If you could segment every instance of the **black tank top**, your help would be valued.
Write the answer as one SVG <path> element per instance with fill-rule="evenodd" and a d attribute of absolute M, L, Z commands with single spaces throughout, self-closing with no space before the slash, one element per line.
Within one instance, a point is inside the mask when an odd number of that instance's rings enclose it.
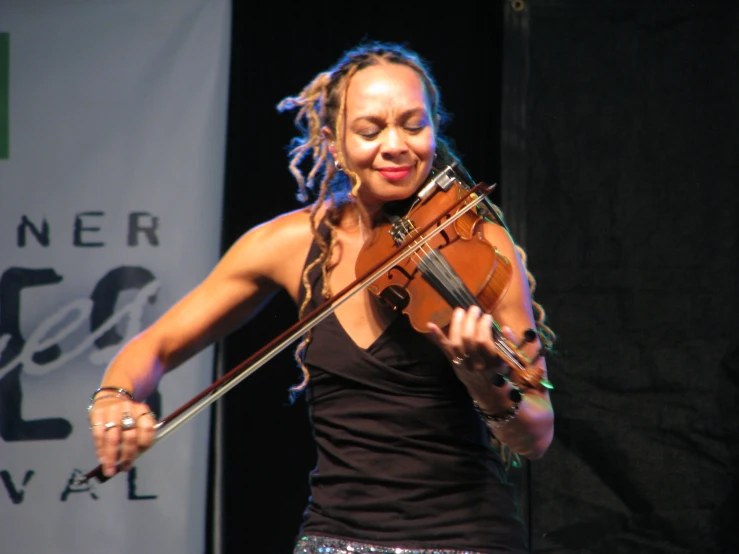
<path fill-rule="evenodd" d="M 506 480 L 505 471 L 496 452 L 489 447 L 488 432 L 473 409 L 468 393 L 454 374 L 445 356 L 428 338 L 413 329 L 405 315 L 400 315 L 368 349 L 359 348 L 345 331 L 333 313 L 312 329 L 312 338 L 304 357 L 311 376 L 306 394 L 317 450 L 317 465 L 310 477 L 311 497 L 305 513 L 302 534 L 312 534 L 408 548 L 469 549 L 485 553 L 525 552 L 523 526 L 517 515 L 515 488 Z M 317 266 L 310 276 L 313 297 L 306 314 L 323 302 L 321 270 Z M 314 260 L 319 251 L 314 241 L 307 260 Z M 319 230 L 327 237 L 325 224 Z"/>

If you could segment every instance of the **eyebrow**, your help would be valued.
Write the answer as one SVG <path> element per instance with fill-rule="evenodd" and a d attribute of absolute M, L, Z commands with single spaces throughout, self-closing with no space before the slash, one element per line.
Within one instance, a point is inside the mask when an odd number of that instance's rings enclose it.
<path fill-rule="evenodd" d="M 412 108 L 399 113 L 399 119 L 406 119 L 414 115 L 422 115 L 428 117 L 427 109 L 423 108 Z M 368 121 L 374 123 L 381 123 L 385 121 L 385 117 L 377 115 L 371 114 L 367 114 L 365 115 L 361 115 L 353 119 L 352 122 L 363 120 Z"/>

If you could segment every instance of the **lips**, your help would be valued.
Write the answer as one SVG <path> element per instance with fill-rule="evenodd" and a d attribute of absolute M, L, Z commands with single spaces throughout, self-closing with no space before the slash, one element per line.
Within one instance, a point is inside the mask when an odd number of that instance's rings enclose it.
<path fill-rule="evenodd" d="M 410 167 L 388 167 L 384 168 L 378 169 L 378 172 L 386 179 L 390 181 L 395 181 L 400 180 L 407 176 L 410 173 L 411 169 Z"/>

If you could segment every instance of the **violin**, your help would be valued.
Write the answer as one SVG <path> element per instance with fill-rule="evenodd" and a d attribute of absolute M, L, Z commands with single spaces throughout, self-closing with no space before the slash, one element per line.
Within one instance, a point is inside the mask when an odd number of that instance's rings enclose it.
<path fill-rule="evenodd" d="M 481 183 L 471 187 L 463 184 L 455 174 L 453 164 L 442 171 L 434 173 L 412 201 L 412 207 L 402 216 L 388 214 L 387 223 L 377 226 L 360 251 L 355 267 L 359 278 L 319 306 L 266 345 L 232 369 L 196 396 L 162 419 L 155 426 L 155 443 L 160 441 L 215 401 L 304 335 L 356 293 L 366 288 L 379 298 L 407 314 L 413 327 L 420 332 L 427 333 L 427 322 L 432 322 L 443 328 L 447 326 L 455 307 L 469 308 L 475 304 L 488 313 L 493 310 L 507 289 L 512 273 L 511 262 L 486 240 L 482 233 L 483 203 L 494 187 Z M 521 352 L 520 347 L 507 340 L 498 326 L 493 324 L 493 335 L 499 355 L 510 367 L 508 379 L 518 385 L 550 388 L 549 382 L 542 378 L 542 370 L 533 365 L 543 352 L 530 359 Z M 80 486 L 93 478 L 102 483 L 109 479 L 99 465 L 75 481 Z M 522 344 L 533 341 L 537 334 L 529 329 Z"/>
<path fill-rule="evenodd" d="M 477 304 L 484 312 L 491 312 L 507 289 L 512 272 L 511 263 L 483 235 L 481 225 L 483 217 L 473 211 L 465 211 L 462 216 L 422 246 L 416 248 L 421 229 L 439 227 L 449 218 L 455 205 L 466 191 L 456 179 L 434 182 L 439 188 L 424 196 L 419 195 L 417 203 L 402 217 L 390 216 L 388 221 L 377 226 L 360 251 L 355 267 L 357 275 L 368 274 L 377 259 L 383 259 L 389 252 L 414 249 L 413 255 L 394 266 L 368 286 L 368 290 L 395 309 L 406 313 L 413 327 L 419 332 L 427 333 L 427 322 L 432 322 L 442 328 L 448 325 L 453 310 L 458 307 L 467 308 Z"/>
<path fill-rule="evenodd" d="M 512 273 L 511 261 L 497 250 L 484 236 L 482 228 L 485 219 L 478 210 L 465 209 L 476 196 L 454 173 L 455 163 L 436 175 L 421 189 L 405 216 L 387 215 L 386 222 L 378 224 L 360 251 L 355 267 L 357 276 L 370 272 L 376 260 L 386 258 L 392 252 L 412 251 L 412 255 L 394 265 L 368 285 L 368 290 L 395 310 L 403 311 L 416 331 L 428 334 L 427 322 L 432 322 L 442 329 L 448 326 L 454 309 L 478 306 L 484 313 L 492 313 L 509 286 Z M 534 358 L 528 358 L 521 351 L 522 346 L 536 339 L 536 331 L 527 330 L 521 343 L 513 344 L 505 338 L 498 325 L 493 323 L 493 337 L 499 356 L 510 366 L 506 378 L 516 386 L 551 388 L 550 383 L 542 378 L 543 370 L 533 365 L 545 352 L 541 349 Z M 428 232 L 443 226 L 442 230 L 421 245 L 419 240 Z M 456 211 L 461 215 L 452 224 L 444 225 Z"/>

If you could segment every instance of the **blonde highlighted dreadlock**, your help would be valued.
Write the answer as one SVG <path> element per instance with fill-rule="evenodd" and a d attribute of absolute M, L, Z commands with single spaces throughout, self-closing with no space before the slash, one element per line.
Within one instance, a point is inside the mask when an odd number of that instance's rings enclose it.
<path fill-rule="evenodd" d="M 297 96 L 287 97 L 276 106 L 280 112 L 297 110 L 294 122 L 300 134 L 291 141 L 289 152 L 289 169 L 298 183 L 298 199 L 304 203 L 312 202 L 309 216 L 313 234 L 320 249 L 319 257 L 307 264 L 302 276 L 302 285 L 306 294 L 298 313 L 302 317 L 312 297 L 309 273 L 320 264 L 323 280 L 322 294 L 326 300 L 331 296 L 329 281 L 331 267 L 330 262 L 338 225 L 345 209 L 362 184 L 358 175 L 349 169 L 345 161 L 343 146 L 346 91 L 352 76 L 367 67 L 386 63 L 404 65 L 414 70 L 422 80 L 429 102 L 432 121 L 438 121 L 440 128 L 447 118 L 441 105 L 439 92 L 426 64 L 420 57 L 403 46 L 390 43 L 368 42 L 348 51 L 330 70 L 318 74 Z M 310 376 L 304 361 L 305 348 L 311 339 L 309 331 L 295 350 L 295 358 L 304 375 L 302 381 L 289 389 L 293 398 L 306 389 Z M 545 348 L 550 349 L 556 336 L 545 323 L 546 315 L 544 309 L 532 299 L 537 330 Z M 443 167 L 455 161 L 461 168 L 461 163 L 437 128 L 436 162 Z M 318 232 L 317 214 L 324 204 L 327 208 L 325 220 L 330 230 L 328 242 Z M 330 130 L 335 138 L 336 158 L 331 155 L 328 140 L 323 131 L 324 127 Z M 526 269 L 526 273 L 532 295 L 536 286 L 534 276 Z M 497 206 L 491 205 L 498 223 L 504 226 L 502 214 Z M 522 248 L 514 244 L 526 268 L 526 254 Z M 306 173 L 302 166 L 310 154 L 312 163 Z"/>

